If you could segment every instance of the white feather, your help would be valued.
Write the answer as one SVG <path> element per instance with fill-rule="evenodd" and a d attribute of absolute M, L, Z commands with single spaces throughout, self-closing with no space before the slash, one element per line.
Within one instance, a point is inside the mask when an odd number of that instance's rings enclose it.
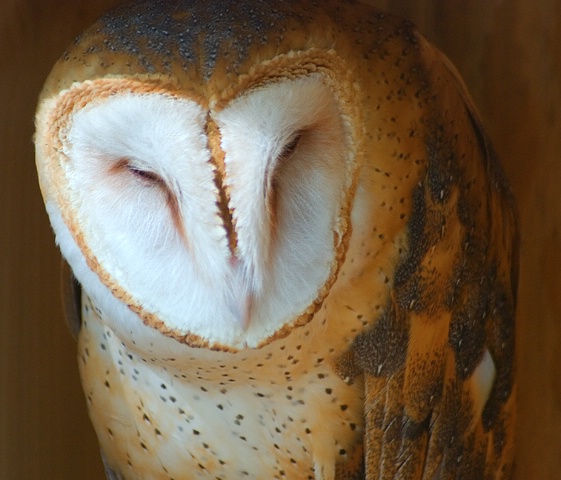
<path fill-rule="evenodd" d="M 71 213 L 98 263 L 146 312 L 157 315 L 168 328 L 201 336 L 209 341 L 237 347 L 254 346 L 296 318 L 312 303 L 331 272 L 335 256 L 334 239 L 344 189 L 348 140 L 334 94 L 319 75 L 281 81 L 252 90 L 218 112 L 207 112 L 194 101 L 161 94 L 121 94 L 88 104 L 73 114 L 60 136 L 67 161 L 64 166 L 66 197 L 71 202 Z M 116 299 L 90 270 L 58 211 L 67 207 L 49 202 L 48 209 L 61 249 L 88 293 L 100 304 L 115 310 Z M 219 127 L 225 158 L 225 182 L 237 235 L 236 258 L 230 252 L 226 231 L 218 206 L 219 197 L 204 126 L 210 113 Z M 140 319 L 121 304 L 111 326 L 126 333 L 136 329 Z M 286 145 L 299 136 L 299 143 L 290 155 L 283 153 Z M 134 172 L 145 171 L 162 181 L 146 181 Z M 240 324 L 240 317 L 249 316 L 248 325 Z M 276 194 L 275 209 L 270 198 Z"/>
<path fill-rule="evenodd" d="M 495 364 L 489 350 L 486 349 L 479 364 L 474 371 L 470 380 L 472 392 L 474 414 L 473 419 L 480 419 L 484 407 L 489 397 L 496 375 L 496 369 Z"/>

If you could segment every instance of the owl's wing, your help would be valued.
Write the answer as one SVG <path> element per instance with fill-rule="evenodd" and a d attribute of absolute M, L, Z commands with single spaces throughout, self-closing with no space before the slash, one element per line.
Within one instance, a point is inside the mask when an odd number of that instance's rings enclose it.
<path fill-rule="evenodd" d="M 108 465 L 104 454 L 101 451 L 101 455 L 105 471 L 106 479 L 109 480 L 123 480 L 122 476 L 118 474 L 113 470 Z"/>
<path fill-rule="evenodd" d="M 70 267 L 66 261 L 62 259 L 61 270 L 61 278 L 64 313 L 67 325 L 74 338 L 77 339 L 81 327 L 82 319 L 81 321 L 82 289 L 80 284 L 74 275 Z M 101 452 L 105 473 L 107 480 L 121 480 L 122 477 L 117 474 L 107 465 L 103 452 Z"/>
<path fill-rule="evenodd" d="M 513 200 L 494 152 L 481 126 L 472 103 L 453 67 L 440 58 L 430 70 L 438 99 L 433 114 L 427 116 L 426 138 L 427 166 L 413 192 L 412 209 L 406 231 L 408 250 L 396 266 L 392 288 L 383 314 L 365 331 L 356 337 L 349 352 L 340 360 L 339 373 L 348 379 L 363 373 L 365 393 L 365 466 L 367 479 L 466 479 L 509 478 L 512 468 L 514 405 L 514 316 L 518 268 L 518 231 Z"/>
<path fill-rule="evenodd" d="M 61 263 L 61 284 L 63 304 L 65 319 L 68 327 L 75 340 L 79 333 L 81 325 L 81 296 L 82 290 L 80 284 L 73 274 L 71 269 L 67 262 L 63 259 Z"/>

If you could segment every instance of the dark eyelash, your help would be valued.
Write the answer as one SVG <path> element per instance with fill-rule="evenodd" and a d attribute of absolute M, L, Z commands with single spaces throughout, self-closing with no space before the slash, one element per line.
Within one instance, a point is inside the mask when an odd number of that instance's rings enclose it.
<path fill-rule="evenodd" d="M 267 171 L 265 172 L 263 193 L 264 197 L 276 191 L 278 184 L 278 169 L 282 168 L 282 164 L 293 155 L 303 135 L 303 131 L 297 131 L 296 133 L 288 143 L 284 145 L 282 149 L 276 158 L 276 160 L 273 165 L 274 170 L 271 174 L 270 171 L 271 163 L 267 167 Z"/>
<path fill-rule="evenodd" d="M 285 145 L 284 146 L 279 156 L 279 158 L 287 158 L 291 156 L 293 154 L 297 147 L 302 137 L 302 132 L 297 132 L 297 134 L 292 138 L 290 142 Z"/>
<path fill-rule="evenodd" d="M 140 179 L 152 183 L 160 183 L 163 181 L 161 177 L 155 173 L 150 171 L 140 169 L 131 165 L 127 165 L 127 170 Z"/>

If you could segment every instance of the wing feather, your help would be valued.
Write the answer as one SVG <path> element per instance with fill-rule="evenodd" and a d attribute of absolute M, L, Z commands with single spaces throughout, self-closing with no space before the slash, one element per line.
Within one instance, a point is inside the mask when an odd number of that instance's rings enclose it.
<path fill-rule="evenodd" d="M 82 319 L 82 289 L 80 284 L 72 272 L 67 262 L 63 260 L 61 264 L 61 284 L 65 319 L 68 327 L 74 338 L 76 340 L 81 329 Z M 101 452 L 105 473 L 107 480 L 121 480 L 122 477 L 113 471 L 106 462 L 103 452 Z"/>
<path fill-rule="evenodd" d="M 61 261 L 61 288 L 65 321 L 74 339 L 77 339 L 81 324 L 81 286 L 73 274 L 68 263 L 64 260 Z"/>
<path fill-rule="evenodd" d="M 365 376 L 365 461 L 367 479 L 509 479 L 512 470 L 515 392 L 514 375 L 514 318 L 518 272 L 518 230 L 513 199 L 503 173 L 473 104 L 458 74 L 445 57 L 427 44 L 423 44 L 422 52 L 426 78 L 436 94 L 424 120 L 426 167 L 412 193 L 413 201 L 407 229 L 408 249 L 396 267 L 392 290 L 385 311 L 370 327 L 355 338 L 351 350 L 354 360 Z"/>

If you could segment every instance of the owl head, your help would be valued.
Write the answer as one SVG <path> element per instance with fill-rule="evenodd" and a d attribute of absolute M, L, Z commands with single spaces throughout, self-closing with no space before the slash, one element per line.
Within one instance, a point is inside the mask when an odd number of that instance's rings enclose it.
<path fill-rule="evenodd" d="M 362 113 L 367 100 L 363 86 L 369 67 L 367 59 L 356 51 L 355 38 L 340 28 L 340 23 L 357 24 L 352 7 L 328 3 L 320 7 L 294 2 L 202 2 L 178 0 L 161 2 L 141 1 L 123 6 L 105 16 L 79 36 L 54 67 L 41 93 L 36 122 L 36 158 L 42 192 L 58 244 L 81 284 L 100 309 L 112 310 L 111 327 L 125 336 L 131 332 L 164 335 L 192 346 L 233 351 L 248 347 L 260 347 L 310 321 L 335 283 L 349 243 L 351 216 L 364 135 Z M 377 13 L 370 11 L 370 26 L 365 38 L 375 45 Z"/>

